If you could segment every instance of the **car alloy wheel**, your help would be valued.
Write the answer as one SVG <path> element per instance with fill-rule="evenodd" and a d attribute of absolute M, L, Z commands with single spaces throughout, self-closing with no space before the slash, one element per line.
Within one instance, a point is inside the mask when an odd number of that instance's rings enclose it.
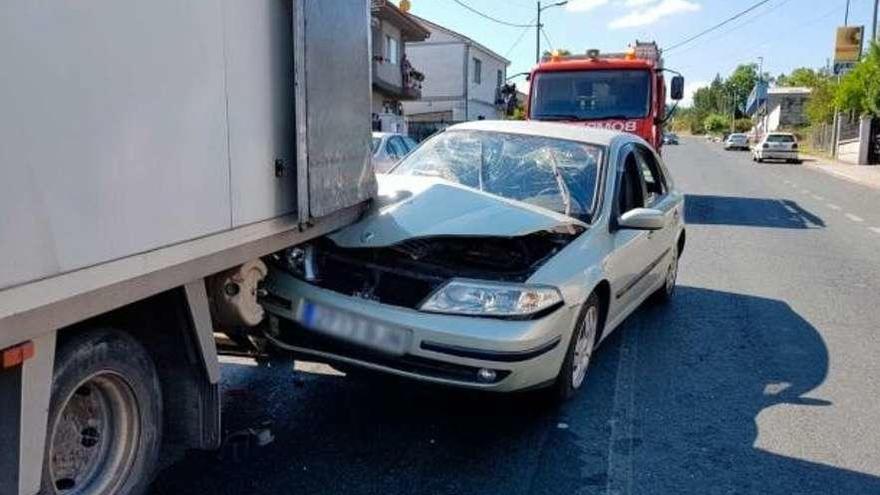
<path fill-rule="evenodd" d="M 678 255 L 677 250 L 673 250 L 672 254 L 672 258 L 668 267 L 665 279 L 665 285 L 664 289 L 667 297 L 671 297 L 675 290 L 677 277 L 678 263 Z"/>
<path fill-rule="evenodd" d="M 576 330 L 575 339 L 571 381 L 572 389 L 578 389 L 582 384 L 586 376 L 594 346 L 596 334 L 598 326 L 598 306 L 593 303 L 586 311 L 582 320 Z"/>

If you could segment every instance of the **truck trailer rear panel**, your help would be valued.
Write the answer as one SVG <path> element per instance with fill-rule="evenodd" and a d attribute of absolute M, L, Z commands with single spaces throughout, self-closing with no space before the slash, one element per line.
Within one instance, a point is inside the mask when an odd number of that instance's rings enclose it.
<path fill-rule="evenodd" d="M 0 411 L 0 434 L 6 452 L 0 461 L 0 493 L 34 494 L 40 487 L 51 404 L 55 404 L 53 368 L 71 342 L 66 336 L 88 334 L 97 322 L 121 334 L 132 335 L 156 360 L 164 394 L 173 394 L 179 406 L 165 409 L 167 438 L 189 448 L 215 448 L 220 434 L 217 357 L 205 278 L 351 223 L 375 194 L 376 185 L 370 162 L 370 33 L 368 0 L 256 0 L 36 2 L 12 0 L 0 4 L 0 247 L 0 352 L 35 351 L 22 363 L 0 371 L 0 396 L 8 397 Z M 156 314 L 165 319 L 164 325 L 150 327 Z"/>
<path fill-rule="evenodd" d="M 16 0 L 0 5 L 0 54 L 4 75 L 0 80 L 0 136 L 4 136 L 0 152 L 0 238 L 5 260 L 0 266 L 0 289 L 48 277 L 289 214 L 295 214 L 301 223 L 363 201 L 375 192 L 374 180 L 365 151 L 369 148 L 369 25 L 363 21 L 367 7 L 364 0 L 243 1 L 239 0 L 121 2 L 43 3 Z"/>

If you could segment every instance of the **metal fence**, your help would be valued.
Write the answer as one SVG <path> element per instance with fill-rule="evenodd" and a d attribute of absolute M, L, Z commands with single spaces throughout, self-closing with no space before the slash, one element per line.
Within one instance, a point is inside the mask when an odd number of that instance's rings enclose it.
<path fill-rule="evenodd" d="M 833 148 L 833 126 L 830 124 L 823 123 L 812 126 L 810 134 L 810 145 L 812 149 L 828 154 L 832 154 Z"/>
<path fill-rule="evenodd" d="M 839 128 L 838 141 L 840 142 L 859 139 L 860 135 L 860 118 L 845 114 L 841 114 L 839 122 Z"/>

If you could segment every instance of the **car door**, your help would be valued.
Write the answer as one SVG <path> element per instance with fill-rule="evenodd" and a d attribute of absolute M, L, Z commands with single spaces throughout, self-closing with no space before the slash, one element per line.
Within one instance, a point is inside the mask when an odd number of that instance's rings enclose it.
<path fill-rule="evenodd" d="M 645 274 L 645 285 L 650 291 L 657 287 L 664 278 L 671 253 L 671 248 L 675 245 L 676 239 L 678 220 L 681 214 L 678 199 L 671 193 L 669 182 L 666 177 L 659 157 L 651 150 L 645 146 L 635 145 L 636 156 L 645 188 L 645 194 L 644 207 L 658 210 L 664 213 L 666 220 L 664 228 L 653 231 L 646 231 L 651 253 L 650 262 L 644 270 L 651 270 Z"/>
<path fill-rule="evenodd" d="M 646 270 L 653 260 L 655 252 L 649 231 L 621 228 L 617 221 L 621 215 L 633 209 L 644 207 L 646 193 L 637 151 L 634 145 L 627 145 L 621 151 L 615 176 L 614 200 L 611 206 L 611 218 L 609 228 L 613 244 L 611 253 L 607 259 L 606 267 L 611 287 L 612 303 L 609 308 L 608 322 L 615 324 L 629 313 L 636 306 L 650 286 L 646 278 Z"/>

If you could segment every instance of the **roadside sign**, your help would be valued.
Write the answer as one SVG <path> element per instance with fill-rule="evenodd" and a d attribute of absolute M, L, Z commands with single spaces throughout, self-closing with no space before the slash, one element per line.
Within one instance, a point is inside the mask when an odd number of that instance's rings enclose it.
<path fill-rule="evenodd" d="M 847 72 L 858 62 L 861 56 L 864 30 L 864 26 L 845 26 L 837 28 L 836 35 L 834 58 L 834 70 L 835 74 Z"/>

